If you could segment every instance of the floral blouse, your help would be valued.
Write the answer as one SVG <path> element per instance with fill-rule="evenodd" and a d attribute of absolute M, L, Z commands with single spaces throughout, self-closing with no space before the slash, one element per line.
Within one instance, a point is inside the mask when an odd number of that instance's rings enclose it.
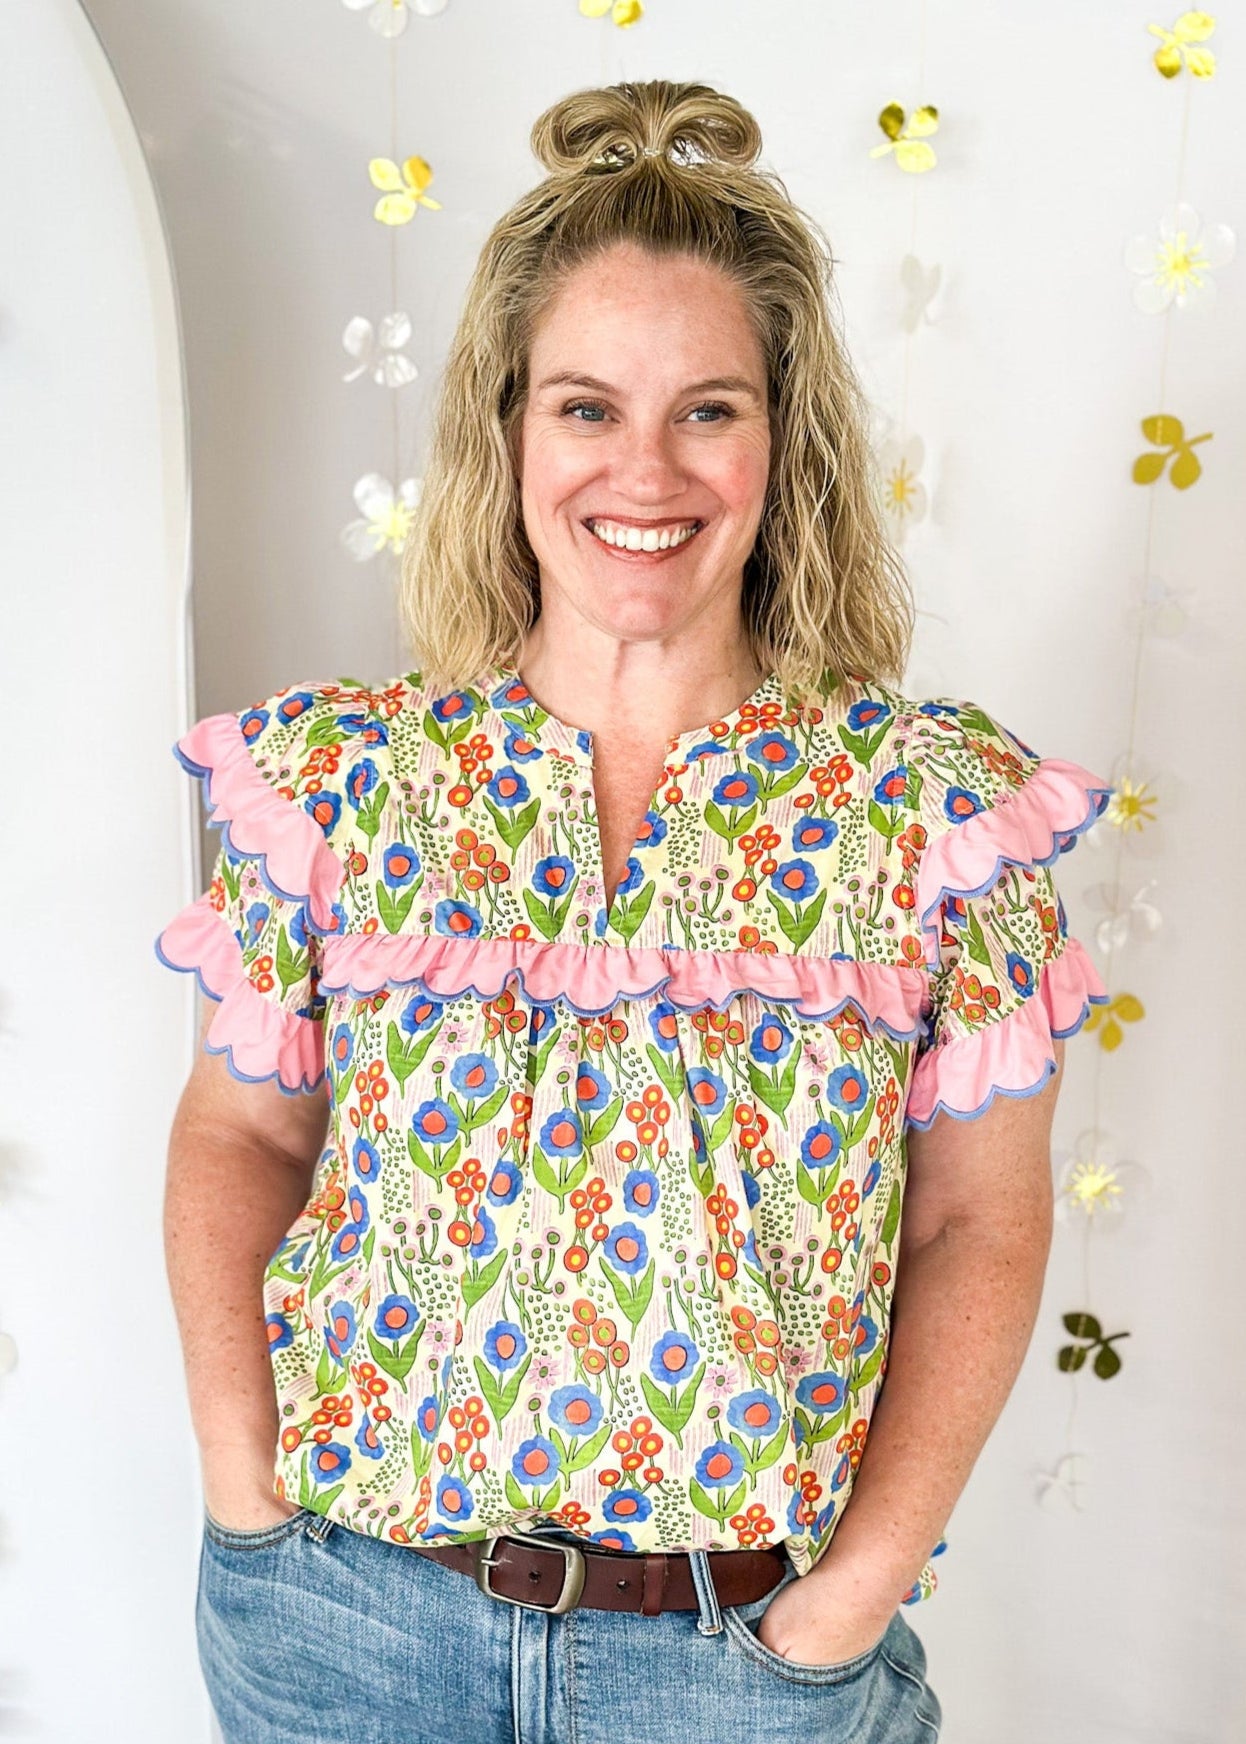
<path fill-rule="evenodd" d="M 890 1308 L 901 1247 L 907 1128 L 980 1115 L 998 1095 L 1033 1095 L 1056 1069 L 1052 1038 L 1072 1036 L 1107 993 L 1083 945 L 1070 937 L 1052 866 L 1105 808 L 1112 790 L 1078 764 L 1040 756 L 977 705 L 949 698 L 912 701 L 880 683 L 826 674 L 819 706 L 791 707 L 773 673 L 733 714 L 676 736 L 622 881 L 608 904 L 594 801 L 592 736 L 542 712 L 513 668 L 496 667 L 450 695 L 430 696 L 415 671 L 373 688 L 351 680 L 291 686 L 253 707 L 200 719 L 175 745 L 223 839 L 207 890 L 166 925 L 155 948 L 219 1002 L 206 1042 L 236 1077 L 327 1098 L 330 1124 L 308 1200 L 267 1263 L 262 1289 L 280 1423 L 274 1491 L 357 1531 L 414 1546 L 555 1520 L 587 1540 L 635 1552 L 785 1544 L 799 1575 L 819 1561 L 847 1507 L 886 1370 Z M 937 1581 L 929 1560 L 904 1600 L 927 1598 Z"/>

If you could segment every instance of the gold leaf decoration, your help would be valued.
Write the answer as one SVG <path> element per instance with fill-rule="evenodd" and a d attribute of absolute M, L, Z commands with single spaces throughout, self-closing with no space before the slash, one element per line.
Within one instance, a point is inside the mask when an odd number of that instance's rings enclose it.
<path fill-rule="evenodd" d="M 597 18 L 610 14 L 613 23 L 618 27 L 626 28 L 639 22 L 645 10 L 641 0 L 579 0 L 579 11 L 584 17 Z"/>
<path fill-rule="evenodd" d="M 1117 995 L 1106 1003 L 1093 1006 L 1084 1026 L 1088 1032 L 1098 1032 L 1100 1046 L 1106 1051 L 1115 1051 L 1121 1044 L 1124 1038 L 1123 1024 L 1141 1021 L 1145 1016 L 1145 1007 L 1135 995 L 1126 993 Z"/>
<path fill-rule="evenodd" d="M 1184 65 L 1195 78 L 1210 79 L 1216 71 L 1216 61 L 1212 51 L 1195 46 L 1206 41 L 1215 29 L 1215 18 L 1203 11 L 1188 11 L 1179 16 L 1171 30 L 1157 24 L 1148 24 L 1147 31 L 1161 39 L 1161 47 L 1154 52 L 1153 63 L 1163 77 L 1171 79 L 1177 76 Z"/>
<path fill-rule="evenodd" d="M 1136 457 L 1132 469 L 1133 482 L 1148 485 L 1160 478 L 1171 460 L 1169 479 L 1176 489 L 1187 489 L 1201 476 L 1202 466 L 1193 451 L 1195 445 L 1213 439 L 1212 431 L 1186 438 L 1182 420 L 1172 415 L 1158 414 L 1142 420 L 1140 427 L 1147 440 L 1161 449 L 1160 453 L 1145 453 Z"/>
<path fill-rule="evenodd" d="M 401 167 L 391 159 L 380 157 L 369 160 L 369 176 L 374 186 L 385 191 L 375 205 L 373 215 L 380 222 L 393 226 L 409 222 L 420 204 L 436 211 L 441 209 L 440 203 L 424 192 L 434 173 L 425 159 L 414 155 L 403 161 Z"/>
<path fill-rule="evenodd" d="M 938 111 L 934 105 L 924 105 L 915 110 L 911 118 L 906 118 L 906 112 L 899 103 L 894 102 L 887 105 L 878 115 L 878 124 L 887 137 L 886 142 L 871 149 L 870 157 L 893 154 L 899 168 L 909 173 L 922 173 L 936 167 L 936 155 L 926 138 L 938 128 Z"/>

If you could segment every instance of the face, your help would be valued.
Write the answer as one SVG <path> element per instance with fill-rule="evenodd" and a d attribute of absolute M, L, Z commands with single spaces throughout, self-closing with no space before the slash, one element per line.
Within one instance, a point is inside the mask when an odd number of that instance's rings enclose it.
<path fill-rule="evenodd" d="M 744 565 L 755 544 L 769 474 L 770 438 L 765 361 L 738 290 L 716 268 L 688 257 L 653 257 L 628 244 L 579 268 L 543 313 L 529 357 L 529 396 L 518 433 L 517 464 L 525 529 L 540 566 L 541 610 L 568 628 L 576 617 L 626 640 L 675 637 L 707 610 L 723 625 L 739 614 Z M 619 542 L 605 543 L 593 526 Z"/>

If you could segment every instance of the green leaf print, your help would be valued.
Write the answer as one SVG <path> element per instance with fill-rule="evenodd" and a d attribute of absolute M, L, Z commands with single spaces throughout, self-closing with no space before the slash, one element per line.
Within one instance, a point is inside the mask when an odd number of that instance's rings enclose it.
<path fill-rule="evenodd" d="M 508 811 L 499 807 L 485 794 L 484 799 L 486 808 L 495 822 L 498 831 L 513 856 L 536 823 L 540 814 L 540 801 L 535 799 L 518 811 Z"/>
<path fill-rule="evenodd" d="M 640 1379 L 645 1398 L 653 1414 L 668 1432 L 675 1435 L 676 1429 L 674 1407 L 662 1390 L 643 1369 L 640 1373 Z"/>
<path fill-rule="evenodd" d="M 674 1101 L 681 1097 L 685 1078 L 685 1069 L 682 1054 L 677 1051 L 672 1054 L 665 1054 L 650 1042 L 646 1048 L 646 1054 L 656 1074 Z"/>
<path fill-rule="evenodd" d="M 566 905 L 561 905 L 551 914 L 532 890 L 525 887 L 522 894 L 525 907 L 531 922 L 546 939 L 552 941 L 561 932 Z"/>
<path fill-rule="evenodd" d="M 591 1150 L 600 1145 L 608 1136 L 621 1116 L 624 1105 L 623 1098 L 617 1098 L 604 1108 L 596 1119 L 590 1126 L 585 1135 L 586 1146 Z"/>
<path fill-rule="evenodd" d="M 458 1149 L 458 1139 L 450 1150 L 438 1160 L 434 1159 L 425 1148 L 415 1132 L 411 1131 L 407 1136 L 407 1147 L 412 1160 L 419 1169 L 439 1184 L 453 1163 Z"/>
<path fill-rule="evenodd" d="M 890 728 L 891 723 L 889 718 L 873 733 L 856 733 L 841 724 L 838 729 L 838 736 L 851 757 L 862 766 L 867 766 L 872 763 Z"/>
<path fill-rule="evenodd" d="M 730 1515 L 737 1512 L 744 1503 L 747 1492 L 747 1482 L 743 1478 L 722 1504 L 722 1516 L 723 1520 Z"/>
<path fill-rule="evenodd" d="M 423 881 L 418 874 L 412 884 L 395 899 L 383 881 L 377 880 L 375 886 L 377 907 L 380 917 L 388 932 L 395 934 L 401 930 L 410 912 Z"/>
<path fill-rule="evenodd" d="M 604 1269 L 621 1311 L 627 1318 L 634 1332 L 636 1327 L 646 1312 L 652 1295 L 655 1272 L 655 1261 L 651 1258 L 638 1286 L 633 1286 L 628 1278 L 616 1273 L 608 1264 Z"/>
<path fill-rule="evenodd" d="M 386 1061 L 401 1089 L 407 1080 L 418 1068 L 437 1034 L 436 1029 L 431 1029 L 424 1033 L 404 1040 L 399 1021 L 387 1024 L 386 1043 Z"/>
<path fill-rule="evenodd" d="M 449 752 L 450 740 L 447 731 L 443 729 L 431 710 L 426 710 L 422 724 L 422 732 L 444 751 Z M 459 721 L 449 723 L 449 731 L 456 738 L 461 737 L 466 723 Z"/>
<path fill-rule="evenodd" d="M 689 1495 L 694 1505 L 702 1514 L 720 1524 L 724 1516 L 720 1514 L 719 1510 L 696 1479 L 691 1478 L 688 1485 Z"/>
<path fill-rule="evenodd" d="M 805 942 L 818 924 L 827 899 L 828 889 L 824 887 L 802 913 L 798 913 L 793 906 L 783 901 L 773 889 L 766 889 L 767 898 L 775 910 L 784 933 L 797 948 Z"/>
<path fill-rule="evenodd" d="M 514 1407 L 525 1375 L 531 1363 L 532 1355 L 529 1350 L 501 1387 L 481 1355 L 477 1354 L 474 1359 L 474 1366 L 485 1397 L 495 1421 L 500 1423 Z"/>
<path fill-rule="evenodd" d="M 889 842 L 904 829 L 909 821 L 908 815 L 902 807 L 891 808 L 881 806 L 877 801 L 871 800 L 868 807 L 868 816 L 871 825 L 883 839 Z"/>
<path fill-rule="evenodd" d="M 993 970 L 992 960 L 986 942 L 982 926 L 977 914 L 971 905 L 966 905 L 968 942 L 967 949 L 969 957 Z"/>
<path fill-rule="evenodd" d="M 498 1111 L 506 1101 L 510 1093 L 510 1086 L 504 1081 L 489 1098 L 479 1103 L 464 1101 L 460 1104 L 456 1103 L 460 1116 L 463 1129 L 468 1133 L 491 1122 Z"/>
<path fill-rule="evenodd" d="M 311 721 L 304 731 L 304 741 L 309 748 L 322 748 L 328 745 L 340 743 L 345 736 L 338 716 L 334 713 L 329 713 Z"/>
<path fill-rule="evenodd" d="M 784 1115 L 794 1093 L 799 1055 L 797 1050 L 793 1049 L 786 1067 L 777 1079 L 753 1060 L 747 1062 L 748 1079 L 754 1096 L 780 1117 Z"/>
<path fill-rule="evenodd" d="M 236 904 L 238 899 L 241 879 L 241 863 L 235 866 L 226 857 L 221 860 L 221 875 L 229 904 Z"/>
<path fill-rule="evenodd" d="M 356 815 L 360 830 L 370 842 L 374 840 L 379 830 L 383 813 L 390 789 L 388 782 L 383 782 L 361 802 Z"/>
<path fill-rule="evenodd" d="M 508 1500 L 513 1508 L 526 1510 L 529 1505 L 528 1498 L 519 1485 L 513 1473 L 508 1468 L 505 1480 L 505 1492 Z"/>
<path fill-rule="evenodd" d="M 816 1178 L 799 1157 L 796 1164 L 798 1190 L 803 1198 L 813 1206 L 821 1208 L 834 1188 L 838 1179 L 840 1167 L 839 1160 L 832 1168 L 818 1171 Z"/>
<path fill-rule="evenodd" d="M 729 1099 L 719 1115 L 707 1139 L 708 1149 L 712 1158 L 725 1144 L 734 1129 L 734 1109 L 732 1103 Z"/>
<path fill-rule="evenodd" d="M 565 1463 L 567 1472 L 577 1472 L 591 1466 L 605 1446 L 614 1429 L 614 1423 L 608 1419 L 600 1425 L 596 1433 L 574 1454 L 569 1452 Z"/>
<path fill-rule="evenodd" d="M 539 1146 L 532 1146 L 532 1154 L 534 1176 L 544 1190 L 557 1197 L 561 1205 L 568 1194 L 576 1188 L 587 1173 L 589 1159 L 587 1154 L 581 1155 L 564 1180 L 551 1164 Z"/>
<path fill-rule="evenodd" d="M 292 945 L 288 931 L 283 927 L 277 935 L 276 967 L 283 997 L 288 993 L 290 987 L 303 980 L 307 973 L 309 955 L 305 949 L 295 950 Z"/>
<path fill-rule="evenodd" d="M 400 1346 L 377 1338 L 370 1327 L 366 1329 L 368 1347 L 377 1364 L 393 1378 L 401 1382 L 405 1380 L 416 1357 L 420 1340 L 427 1322 L 421 1318 L 410 1337 Z"/>
<path fill-rule="evenodd" d="M 880 1337 L 873 1351 L 855 1375 L 850 1379 L 849 1388 L 853 1394 L 860 1394 L 872 1383 L 882 1363 L 885 1352 L 885 1341 Z"/>
<path fill-rule="evenodd" d="M 804 762 L 798 762 L 791 770 L 772 781 L 761 782 L 760 791 L 767 803 L 771 802 L 798 785 L 807 773 L 809 765 Z"/>
<path fill-rule="evenodd" d="M 890 1247 L 894 1239 L 900 1220 L 902 1195 L 899 1180 L 892 1182 L 892 1184 L 881 1232 L 881 1238 L 884 1245 Z"/>
<path fill-rule="evenodd" d="M 316 1388 L 318 1396 L 337 1392 L 346 1379 L 346 1368 L 334 1360 L 326 1344 L 322 1348 L 316 1371 Z"/>
<path fill-rule="evenodd" d="M 733 842 L 738 836 L 748 831 L 756 820 L 759 810 L 755 803 L 729 821 L 715 802 L 711 801 L 706 804 L 704 811 L 705 820 L 713 832 L 729 843 Z"/>
<path fill-rule="evenodd" d="M 493 1287 L 508 1256 L 509 1249 L 503 1247 L 482 1271 L 470 1269 L 464 1274 L 460 1287 L 464 1305 L 469 1309 Z"/>
<path fill-rule="evenodd" d="M 626 943 L 630 941 L 642 923 L 652 903 L 656 888 L 654 882 L 650 881 L 645 884 L 637 897 L 630 902 L 616 900 L 610 919 L 610 929 L 620 935 Z"/>
<path fill-rule="evenodd" d="M 850 1149 L 860 1143 L 868 1132 L 872 1117 L 876 1099 L 872 1095 L 860 1111 L 848 1124 L 838 1122 L 843 1138 L 844 1149 Z"/>
<path fill-rule="evenodd" d="M 781 1457 L 788 1443 L 788 1429 L 785 1423 L 764 1446 L 755 1461 L 750 1461 L 750 1471 L 756 1474 L 768 1469 Z"/>

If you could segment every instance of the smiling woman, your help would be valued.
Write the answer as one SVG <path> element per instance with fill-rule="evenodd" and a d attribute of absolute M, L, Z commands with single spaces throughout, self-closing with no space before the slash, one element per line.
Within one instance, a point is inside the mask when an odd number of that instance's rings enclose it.
<path fill-rule="evenodd" d="M 421 1679 L 421 1735 L 508 1739 L 520 1710 L 544 1736 L 636 1743 L 790 1737 L 912 1744 L 940 1727 L 921 1644 L 898 1607 L 930 1596 L 943 1527 L 1017 1372 L 1034 1320 L 1051 1225 L 1047 1140 L 1063 1045 L 1105 990 L 1067 923 L 1051 867 L 1100 813 L 1110 790 L 1078 764 L 1040 756 L 974 701 L 902 693 L 908 597 L 879 527 L 859 392 L 828 315 L 829 250 L 756 159 L 757 125 L 735 101 L 702 85 L 655 83 L 577 93 L 539 119 L 532 139 L 551 174 L 495 226 L 467 295 L 405 568 L 405 604 L 420 667 L 379 683 L 312 681 L 196 725 L 177 747 L 225 837 L 208 891 L 164 929 L 160 953 L 220 1002 L 178 1117 L 187 1179 L 214 1124 L 236 1141 L 245 1169 L 170 1204 L 182 1245 L 219 1269 L 219 1251 L 269 1254 L 257 1290 L 212 1306 L 267 1335 L 212 1368 L 199 1288 L 183 1292 L 204 1376 L 196 1420 L 231 1430 L 205 1451 L 208 1514 L 198 1616 L 204 1669 L 228 1738 L 350 1738 L 365 1707 L 379 1736 L 410 1736 L 410 1667 Z M 280 1096 L 257 1080 L 321 1111 L 275 1121 Z"/>

